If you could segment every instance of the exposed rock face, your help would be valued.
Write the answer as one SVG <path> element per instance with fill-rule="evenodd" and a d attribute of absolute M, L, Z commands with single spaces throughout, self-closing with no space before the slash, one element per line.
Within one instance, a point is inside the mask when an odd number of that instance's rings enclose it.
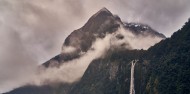
<path fill-rule="evenodd" d="M 57 55 L 57 56 L 53 58 L 49 61 L 43 64 L 47 67 L 49 66 L 50 61 L 55 60 L 56 60 L 60 63 L 61 62 L 67 61 L 72 59 L 80 57 L 81 54 L 87 52 L 92 45 L 96 38 L 104 38 L 106 34 L 107 33 L 111 33 L 115 32 L 119 28 L 120 24 L 122 24 L 121 20 L 117 16 L 113 16 L 111 12 L 105 8 L 104 8 L 100 10 L 89 19 L 85 25 L 81 28 L 72 32 L 65 40 L 65 41 L 62 47 L 62 51 L 60 55 Z M 72 48 L 71 50 L 69 49 L 67 48 Z M 69 52 L 66 51 L 70 50 Z"/>
<path fill-rule="evenodd" d="M 101 38 L 105 37 L 106 32 L 107 33 L 110 33 L 115 32 L 120 25 L 121 24 L 122 24 L 121 20 L 113 16 L 111 12 L 105 8 L 103 8 L 91 17 L 85 25 L 81 28 L 72 32 L 66 39 L 63 46 L 63 50 L 64 50 L 64 46 L 71 46 L 76 48 L 77 52 L 81 52 L 79 51 L 85 52 L 90 48 L 93 42 L 97 37 Z"/>
<path fill-rule="evenodd" d="M 156 31 L 149 26 L 144 24 L 138 23 L 124 23 L 125 28 L 130 30 L 131 32 L 139 36 L 145 36 L 143 37 L 150 36 L 155 37 L 166 38 L 165 35 L 162 34 Z"/>
<path fill-rule="evenodd" d="M 109 49 L 109 50 L 104 57 L 93 60 L 85 72 L 80 81 L 70 84 L 61 83 L 57 85 L 53 86 L 50 85 L 37 87 L 38 86 L 25 86 L 17 89 L 7 94 L 24 94 L 28 91 L 32 91 L 26 94 L 125 94 L 129 93 L 130 81 L 130 66 L 131 68 L 130 61 L 137 59 L 140 61 L 136 64 L 135 69 L 134 77 L 135 83 L 135 90 L 137 94 L 146 94 L 147 83 L 149 79 L 150 61 L 153 60 L 153 53 L 149 53 L 154 51 L 148 50 L 148 52 L 144 50 L 135 50 L 123 49 L 119 48 L 121 49 L 113 50 Z M 110 11 L 105 8 L 103 8 L 91 17 L 83 27 L 79 29 L 72 32 L 66 39 L 63 45 L 61 54 L 58 55 L 43 64 L 46 68 L 51 67 L 59 67 L 60 64 L 71 60 L 79 58 L 89 50 L 93 43 L 97 38 L 104 38 L 107 33 L 114 33 L 118 31 L 119 27 L 123 27 L 130 32 L 138 36 L 145 37 L 149 36 L 153 37 L 164 38 L 166 37 L 164 35 L 157 32 L 147 25 L 140 24 L 134 23 L 123 23 L 118 16 L 113 15 Z M 122 40 L 126 38 L 122 34 L 118 34 L 114 37 L 118 40 Z"/>
<path fill-rule="evenodd" d="M 51 61 L 56 61 L 60 63 L 63 62 L 71 60 L 75 58 L 79 58 L 83 53 L 87 52 L 92 45 L 93 42 L 98 38 L 104 38 L 107 33 L 113 33 L 117 31 L 119 29 L 117 28 L 123 27 L 127 30 L 135 34 L 136 35 L 143 37 L 149 37 L 149 36 L 153 37 L 157 37 L 162 39 L 167 38 L 162 34 L 157 32 L 147 25 L 142 24 L 128 23 L 123 23 L 119 17 L 120 16 L 114 15 L 108 10 L 109 9 L 103 8 L 102 9 L 92 16 L 82 28 L 75 30 L 66 38 L 64 43 L 62 47 L 62 51 L 61 53 L 45 63 L 43 64 L 47 67 L 48 67 Z M 125 37 L 123 35 L 119 34 L 115 37 L 118 39 L 122 39 L 121 40 Z M 124 47 L 127 44 L 123 44 Z"/>

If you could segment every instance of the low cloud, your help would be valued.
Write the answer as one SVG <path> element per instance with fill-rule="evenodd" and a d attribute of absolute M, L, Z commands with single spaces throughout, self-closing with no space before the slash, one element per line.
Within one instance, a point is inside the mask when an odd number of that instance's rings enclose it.
<path fill-rule="evenodd" d="M 95 59 L 104 57 L 104 56 L 110 48 L 111 49 L 117 49 L 123 47 L 121 48 L 130 50 L 137 49 L 146 49 L 153 45 L 161 40 L 161 38 L 151 37 L 152 36 L 145 37 L 134 35 L 131 31 L 127 30 L 122 27 L 115 32 L 111 34 L 106 34 L 106 35 L 103 39 L 99 38 L 97 38 L 95 42 L 94 42 L 89 50 L 83 54 L 82 54 L 80 58 L 74 59 L 70 61 L 66 62 L 63 61 L 61 65 L 57 67 L 53 67 L 43 68 L 40 69 L 37 74 L 34 75 L 31 79 L 28 84 L 37 85 L 42 85 L 54 83 L 72 83 L 78 81 L 83 75 L 90 63 Z M 118 34 L 121 34 L 119 35 L 124 36 L 122 39 L 118 39 Z M 70 49 L 70 47 L 66 47 L 62 49 Z M 122 45 L 122 44 L 126 44 L 127 45 Z M 74 47 L 71 48 L 74 49 Z M 72 53 L 72 52 L 73 51 L 69 52 Z"/>
<path fill-rule="evenodd" d="M 113 46 L 114 48 L 114 46 L 118 47 L 118 45 L 122 46 L 124 48 L 133 50 L 131 49 L 142 49 L 147 50 L 148 48 L 161 41 L 163 38 L 153 36 L 149 35 L 145 36 L 141 35 L 137 35 L 133 34 L 130 30 L 128 30 L 123 27 L 122 27 L 120 28 L 119 28 L 117 32 L 116 31 L 115 36 L 122 36 L 122 39 L 118 39 L 118 37 L 116 37 L 112 38 L 111 42 Z"/>
<path fill-rule="evenodd" d="M 119 15 L 123 21 L 134 22 L 140 22 L 148 24 L 159 32 L 163 33 L 167 36 L 169 36 L 175 31 L 181 27 L 190 15 L 189 8 L 190 10 L 189 0 L 160 0 L 162 1 L 153 0 L 101 0 L 92 1 L 88 0 L 37 0 L 0 0 L 0 38 L 1 36 L 0 45 L 1 43 L 0 50 L 0 93 L 8 90 L 18 86 L 25 78 L 28 74 L 32 73 L 31 70 L 35 70 L 36 66 L 48 60 L 61 52 L 61 48 L 65 38 L 74 30 L 82 27 L 90 16 L 91 16 L 96 12 L 103 7 L 106 7 L 112 12 Z M 136 40 L 135 37 L 129 39 L 131 42 L 131 47 L 139 49 L 142 48 L 147 48 L 151 45 L 154 45 L 149 41 L 152 37 L 146 39 L 139 37 Z M 153 41 L 157 42 L 161 39 L 154 38 Z M 141 47 L 142 45 L 147 43 L 151 43 L 145 46 Z M 74 49 L 70 49 L 71 51 Z"/>
<path fill-rule="evenodd" d="M 56 67 L 51 67 L 43 69 L 43 68 L 41 69 L 39 74 L 35 75 L 33 79 L 35 79 L 29 82 L 32 82 L 28 84 L 38 85 L 42 85 L 52 83 L 57 83 L 61 82 L 68 83 L 72 83 L 76 81 L 80 80 L 81 76 L 82 77 L 88 66 L 94 59 L 101 58 L 106 52 L 110 47 L 110 38 L 113 36 L 110 34 L 103 39 L 96 39 L 96 40 L 93 44 L 90 50 L 89 50 L 83 55 L 80 58 L 71 60 L 71 61 L 66 62 L 62 62 L 62 63 L 58 68 Z M 103 44 L 105 45 L 102 45 Z"/>
<path fill-rule="evenodd" d="M 136 35 L 134 34 L 130 31 L 122 27 L 120 28 L 119 29 L 117 33 L 118 36 L 119 34 L 123 36 L 123 39 L 116 42 L 116 43 L 120 43 L 120 45 L 125 44 L 127 44 L 123 46 L 127 46 L 124 48 L 131 49 L 142 49 L 146 50 L 150 47 L 161 41 L 163 38 L 152 36 L 150 34 L 146 36 L 140 35 Z M 115 40 L 117 40 L 116 38 Z"/>

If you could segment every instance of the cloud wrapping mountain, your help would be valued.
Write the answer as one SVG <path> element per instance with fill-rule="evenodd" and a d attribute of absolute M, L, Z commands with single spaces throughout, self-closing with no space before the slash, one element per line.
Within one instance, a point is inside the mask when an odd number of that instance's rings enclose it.
<path fill-rule="evenodd" d="M 131 22 L 136 21 L 145 23 L 149 24 L 154 28 L 159 31 L 164 33 L 168 36 L 175 30 L 179 28 L 185 21 L 189 15 L 188 9 L 190 9 L 189 5 L 189 0 L 184 0 L 180 1 L 176 0 L 175 1 L 171 0 L 162 0 L 159 2 L 155 0 L 133 1 L 135 0 L 111 0 L 99 0 L 93 1 L 85 0 L 81 1 L 73 0 L 31 0 L 33 1 L 23 0 L 16 1 L 10 0 L 0 0 L 0 34 L 1 38 L 0 42 L 2 46 L 0 48 L 0 57 L 1 55 L 0 62 L 1 69 L 0 76 L 0 83 L 11 83 L 9 84 L 0 84 L 0 91 L 4 91 L 11 86 L 15 86 L 19 81 L 15 80 L 15 78 L 21 79 L 25 77 L 22 72 L 17 71 L 23 69 L 27 74 L 28 66 L 35 66 L 40 63 L 40 64 L 60 52 L 60 49 L 64 39 L 73 31 L 71 30 L 81 27 L 81 25 L 85 23 L 87 18 L 88 18 L 95 12 L 101 8 L 106 6 L 115 13 L 119 14 L 121 16 L 122 20 Z M 8 60 L 11 58 L 17 58 L 17 60 Z M 134 45 L 139 46 L 142 44 L 131 44 Z M 14 67 L 11 65 L 16 65 L 20 67 Z M 160 39 L 155 39 L 156 41 Z"/>

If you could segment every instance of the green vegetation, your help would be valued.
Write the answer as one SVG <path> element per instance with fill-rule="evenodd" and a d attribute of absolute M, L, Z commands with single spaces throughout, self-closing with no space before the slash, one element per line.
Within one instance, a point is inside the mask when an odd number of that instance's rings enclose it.
<path fill-rule="evenodd" d="M 84 75 L 80 81 L 76 83 L 70 85 L 62 84 L 54 86 L 44 86 L 40 87 L 32 86 L 26 86 L 15 90 L 6 94 L 128 94 L 130 85 L 130 75 L 131 61 L 135 59 L 139 60 L 135 67 L 135 90 L 136 94 L 190 94 L 190 19 L 183 27 L 183 28 L 174 33 L 171 38 L 166 39 L 157 44 L 146 51 L 142 50 L 122 50 L 122 49 L 115 51 L 108 51 L 107 55 L 103 58 L 95 60 L 90 64 Z"/>
<path fill-rule="evenodd" d="M 174 33 L 171 38 L 164 40 L 152 47 L 148 50 L 147 57 L 145 57 L 150 59 L 150 66 L 149 74 L 150 76 L 146 86 L 147 92 L 145 93 L 152 94 L 157 94 L 155 93 L 162 94 L 189 94 L 190 92 L 190 45 L 190 19 L 183 27 L 183 28 Z"/>

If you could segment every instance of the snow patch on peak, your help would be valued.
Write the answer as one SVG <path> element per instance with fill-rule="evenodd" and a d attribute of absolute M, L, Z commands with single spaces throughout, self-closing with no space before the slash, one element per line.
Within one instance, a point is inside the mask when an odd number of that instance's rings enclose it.
<path fill-rule="evenodd" d="M 136 27 L 140 26 L 136 24 L 135 27 Z"/>

